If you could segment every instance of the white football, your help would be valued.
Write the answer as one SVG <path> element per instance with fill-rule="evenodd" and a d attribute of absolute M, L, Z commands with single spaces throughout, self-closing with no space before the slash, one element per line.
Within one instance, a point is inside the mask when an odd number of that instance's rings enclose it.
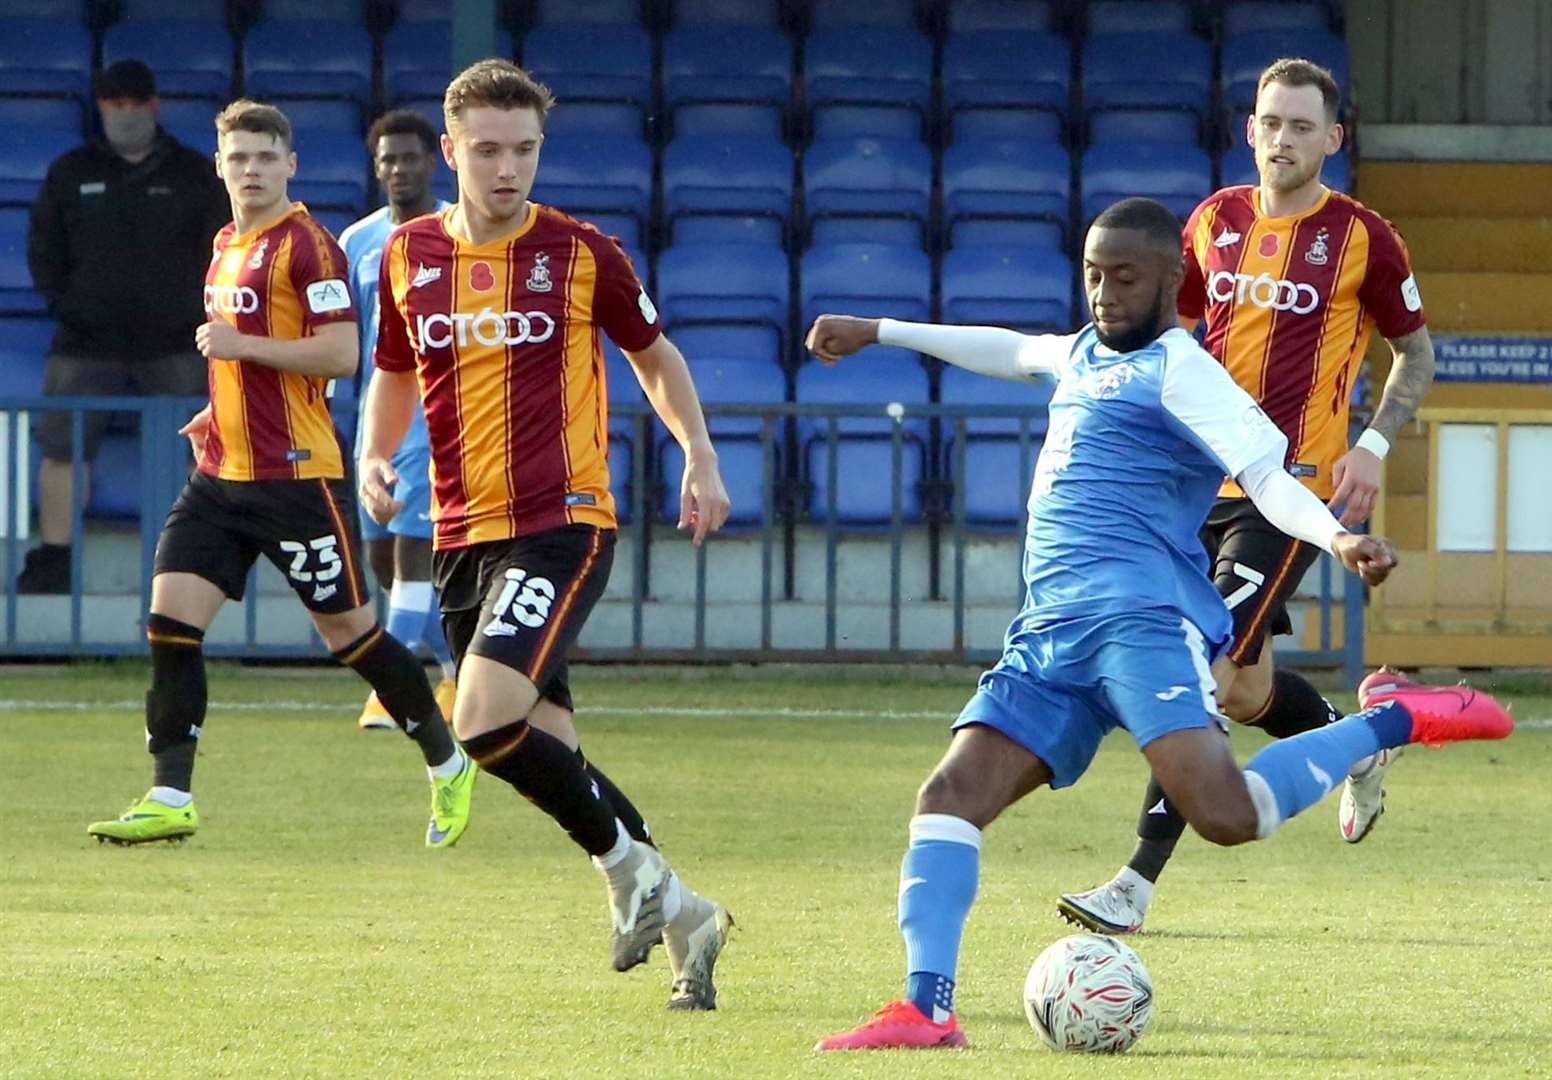
<path fill-rule="evenodd" d="M 1068 936 L 1050 945 L 1037 957 L 1028 974 L 1024 989 L 1024 1005 L 1029 1022 L 1049 1047 L 1061 1051 L 1116 1053 L 1127 1051 L 1144 1033 L 1151 1017 L 1153 995 L 1151 979 L 1141 959 L 1130 947 L 1113 937 L 1087 933 Z"/>

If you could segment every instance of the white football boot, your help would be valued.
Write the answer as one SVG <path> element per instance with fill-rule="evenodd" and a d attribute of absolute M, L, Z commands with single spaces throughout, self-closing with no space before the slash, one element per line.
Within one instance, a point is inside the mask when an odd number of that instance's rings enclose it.
<path fill-rule="evenodd" d="M 732 917 L 722 905 L 696 894 L 681 884 L 675 874 L 673 886 L 681 890 L 681 910 L 664 928 L 662 939 L 668 957 L 672 979 L 671 996 L 666 1006 L 671 1010 L 708 1011 L 717 1008 L 717 991 L 713 980 L 716 963 L 727 942 L 733 923 Z"/>
<path fill-rule="evenodd" d="M 1402 751 L 1398 748 L 1381 750 L 1355 764 L 1347 777 L 1339 804 L 1338 825 L 1341 838 L 1349 844 L 1357 844 L 1366 838 L 1384 811 L 1384 796 L 1383 781 L 1386 771 Z"/>
<path fill-rule="evenodd" d="M 667 920 L 665 902 L 673 877 L 672 870 L 656 849 L 644 843 L 637 843 L 621 868 L 623 881 L 617 885 L 611 872 L 610 891 L 610 906 L 612 926 L 612 959 L 614 970 L 622 972 L 645 962 L 652 948 L 660 942 Z"/>
<path fill-rule="evenodd" d="M 1135 884 L 1114 879 L 1104 885 L 1086 892 L 1060 895 L 1057 907 L 1059 913 L 1066 921 L 1095 932 L 1117 936 L 1135 933 L 1141 929 L 1145 914 L 1145 907 L 1138 904 Z"/>

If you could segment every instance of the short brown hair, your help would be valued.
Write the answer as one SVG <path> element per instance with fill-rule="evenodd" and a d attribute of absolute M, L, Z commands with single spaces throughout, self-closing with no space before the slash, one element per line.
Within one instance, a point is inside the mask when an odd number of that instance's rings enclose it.
<path fill-rule="evenodd" d="M 1276 60 L 1263 71 L 1257 85 L 1257 99 L 1267 85 L 1276 82 L 1290 87 L 1313 86 L 1318 87 L 1323 99 L 1328 122 L 1334 122 L 1338 117 L 1341 105 L 1341 90 L 1331 71 L 1307 59 L 1284 57 Z"/>
<path fill-rule="evenodd" d="M 455 77 L 445 92 L 443 106 L 444 118 L 449 131 L 460 120 L 465 109 L 472 107 L 492 107 L 504 110 L 531 108 L 535 110 L 542 125 L 555 101 L 553 93 L 516 64 L 501 59 L 486 59 L 471 65 Z"/>
<path fill-rule="evenodd" d="M 434 154 L 439 146 L 438 135 L 429 121 L 415 111 L 402 109 L 385 112 L 374 121 L 367 134 L 366 145 L 371 155 L 376 158 L 379 140 L 388 135 L 414 135 L 420 139 L 428 153 Z"/>
<path fill-rule="evenodd" d="M 292 128 L 288 119 L 281 110 L 273 106 L 244 98 L 232 102 L 215 117 L 215 124 L 218 136 L 240 131 L 273 135 L 289 150 L 292 145 Z"/>

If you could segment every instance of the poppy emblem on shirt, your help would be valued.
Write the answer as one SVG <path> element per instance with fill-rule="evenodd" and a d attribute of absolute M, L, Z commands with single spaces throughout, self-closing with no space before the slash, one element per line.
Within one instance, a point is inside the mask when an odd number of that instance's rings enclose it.
<path fill-rule="evenodd" d="M 478 292 L 488 291 L 495 286 L 495 276 L 489 263 L 482 261 L 473 263 L 470 268 L 469 277 L 471 288 Z"/>
<path fill-rule="evenodd" d="M 1269 233 L 1261 237 L 1258 248 L 1259 254 L 1263 257 L 1270 258 L 1277 255 L 1280 245 L 1278 236 L 1274 233 Z"/>

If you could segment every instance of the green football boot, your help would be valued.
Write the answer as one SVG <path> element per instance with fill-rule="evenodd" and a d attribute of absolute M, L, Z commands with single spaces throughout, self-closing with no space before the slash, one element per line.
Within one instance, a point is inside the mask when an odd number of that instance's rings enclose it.
<path fill-rule="evenodd" d="M 152 799 L 148 795 L 126 809 L 117 819 L 94 822 L 88 825 L 87 832 L 101 843 L 109 842 L 121 845 L 132 845 L 160 841 L 180 842 L 197 832 L 199 817 L 195 805 L 191 802 L 181 807 L 172 807 Z"/>
<path fill-rule="evenodd" d="M 463 769 L 450 779 L 432 779 L 431 814 L 426 831 L 426 846 L 433 848 L 449 848 L 457 842 L 469 824 L 472 794 L 479 770 L 472 758 L 465 755 Z"/>

